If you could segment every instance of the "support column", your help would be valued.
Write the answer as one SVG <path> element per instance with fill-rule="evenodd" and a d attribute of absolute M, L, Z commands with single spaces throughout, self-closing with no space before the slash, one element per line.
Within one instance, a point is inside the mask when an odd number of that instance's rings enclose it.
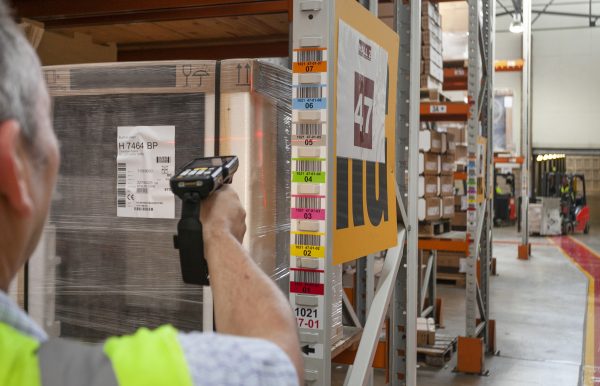
<path fill-rule="evenodd" d="M 522 115 L 521 136 L 521 152 L 524 159 L 522 166 L 521 186 L 522 190 L 521 195 L 522 199 L 521 208 L 521 243 L 518 247 L 518 258 L 528 260 L 531 254 L 531 246 L 529 240 L 529 221 L 528 214 L 530 191 L 530 183 L 529 174 L 531 161 L 530 108 L 530 99 L 531 47 L 531 0 L 522 0 L 523 26 L 522 43 L 524 64 L 522 74 L 522 106 L 521 111 Z"/>

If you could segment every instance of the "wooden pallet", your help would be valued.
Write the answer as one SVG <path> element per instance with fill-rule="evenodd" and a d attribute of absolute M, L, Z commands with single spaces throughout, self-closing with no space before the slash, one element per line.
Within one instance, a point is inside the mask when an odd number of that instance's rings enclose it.
<path fill-rule="evenodd" d="M 433 88 L 421 88 L 420 91 L 420 98 L 422 101 L 443 102 L 448 102 L 451 100 L 443 94 L 442 90 L 437 89 Z"/>
<path fill-rule="evenodd" d="M 459 287 L 464 288 L 466 285 L 466 278 L 464 273 L 453 273 L 441 272 L 437 272 L 436 277 L 438 283 L 445 284 L 453 284 Z"/>
<path fill-rule="evenodd" d="M 443 367 L 451 359 L 454 352 L 456 352 L 457 346 L 457 338 L 451 336 L 436 334 L 436 340 L 435 345 L 430 345 L 419 347 L 417 347 L 417 354 L 419 363 L 424 363 L 430 366 L 439 367 Z"/>
<path fill-rule="evenodd" d="M 446 233 L 450 231 L 450 220 L 445 219 L 443 220 L 432 221 L 420 222 L 419 225 L 419 237 L 429 237 Z"/>

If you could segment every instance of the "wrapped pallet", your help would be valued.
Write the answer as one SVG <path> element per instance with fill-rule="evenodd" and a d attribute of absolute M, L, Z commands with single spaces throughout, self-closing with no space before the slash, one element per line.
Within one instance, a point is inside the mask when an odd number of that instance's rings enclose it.
<path fill-rule="evenodd" d="M 289 186 L 284 176 L 290 175 L 289 158 L 291 75 L 288 70 L 252 60 L 234 71 L 238 95 L 215 97 L 215 89 L 226 89 L 231 78 L 217 76 L 217 64 L 213 61 L 172 62 L 61 66 L 44 68 L 53 99 L 55 131 L 61 143 L 62 163 L 48 225 L 30 268 L 30 309 L 35 318 L 54 335 L 97 341 L 110 335 L 131 333 L 140 326 L 156 327 L 167 322 L 184 331 L 203 329 L 202 288 L 182 283 L 178 254 L 172 243 L 181 204 L 168 189 L 168 179 L 178 167 L 195 157 L 208 156 L 228 150 L 237 152 L 242 163 L 233 183 L 248 210 L 246 245 L 264 271 L 280 282 L 286 279 L 286 241 L 289 228 Z M 243 150 L 235 145 L 239 142 L 250 143 Z"/>

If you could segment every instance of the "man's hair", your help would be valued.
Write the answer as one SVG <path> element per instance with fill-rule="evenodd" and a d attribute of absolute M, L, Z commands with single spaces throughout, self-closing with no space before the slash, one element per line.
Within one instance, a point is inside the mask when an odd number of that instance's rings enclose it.
<path fill-rule="evenodd" d="M 0 122 L 13 119 L 20 123 L 23 139 L 30 145 L 34 143 L 38 127 L 39 98 L 41 94 L 43 78 L 38 58 L 31 46 L 24 36 L 18 25 L 14 22 L 10 11 L 4 0 L 0 0 Z"/>

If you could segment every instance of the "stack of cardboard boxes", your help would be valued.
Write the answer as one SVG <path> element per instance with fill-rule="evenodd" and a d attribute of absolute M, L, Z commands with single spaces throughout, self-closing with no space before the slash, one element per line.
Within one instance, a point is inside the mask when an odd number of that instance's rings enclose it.
<path fill-rule="evenodd" d="M 395 30 L 394 19 L 394 9 L 395 5 L 394 2 L 384 3 L 380 2 L 378 5 L 378 18 L 382 21 L 392 29 Z"/>
<path fill-rule="evenodd" d="M 455 156 L 456 147 L 453 133 L 442 133 L 435 130 L 424 129 L 420 131 L 419 138 L 420 149 L 419 158 L 419 187 L 418 216 L 420 221 L 434 222 L 443 219 L 452 219 L 454 212 L 454 184 Z"/>
<path fill-rule="evenodd" d="M 429 346 L 435 345 L 436 330 L 434 318 L 420 318 L 420 316 L 417 320 L 417 346 Z"/>
<path fill-rule="evenodd" d="M 423 1 L 422 6 L 422 43 L 421 82 L 421 88 L 432 89 L 441 89 L 443 81 L 442 33 L 441 20 L 438 2 Z"/>
<path fill-rule="evenodd" d="M 455 142 L 455 167 L 457 172 L 466 172 L 467 157 L 466 128 L 464 124 L 460 123 L 454 123 L 446 127 L 447 135 L 452 137 Z M 464 180 L 455 180 L 455 189 L 454 202 L 455 212 L 451 222 L 452 228 L 458 230 L 465 230 L 466 226 L 466 213 L 467 207 L 466 186 Z"/>

